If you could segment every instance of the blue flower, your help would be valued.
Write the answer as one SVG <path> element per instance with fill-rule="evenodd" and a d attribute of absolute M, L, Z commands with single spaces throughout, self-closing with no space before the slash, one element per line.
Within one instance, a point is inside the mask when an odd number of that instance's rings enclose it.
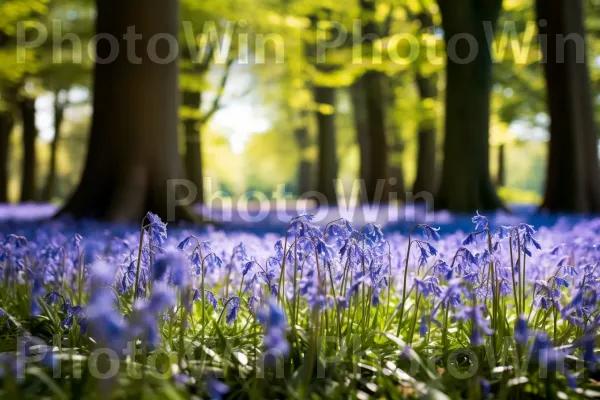
<path fill-rule="evenodd" d="M 245 276 L 250 272 L 255 262 L 256 261 L 250 261 L 245 264 L 243 269 L 242 271 L 242 275 Z"/>
<path fill-rule="evenodd" d="M 287 320 L 284 312 L 275 302 L 271 301 L 266 309 L 261 310 L 257 314 L 257 318 L 259 322 L 266 327 L 266 332 L 264 338 L 264 344 L 267 352 L 275 357 L 285 357 L 289 354 L 290 348 L 289 344 L 285 337 L 285 333 L 287 329 Z"/>
<path fill-rule="evenodd" d="M 189 245 L 192 240 L 197 240 L 194 236 L 190 236 L 188 237 L 187 237 L 182 241 L 179 243 L 177 247 L 181 250 L 183 251 Z"/>
<path fill-rule="evenodd" d="M 422 316 L 421 316 L 419 329 L 420 335 L 421 338 L 425 337 L 428 331 L 428 326 L 426 322 L 426 316 L 424 315 Z"/>
<path fill-rule="evenodd" d="M 155 214 L 151 212 L 147 212 L 146 217 L 149 222 L 149 229 L 150 237 L 153 242 L 153 246 L 161 246 L 165 242 L 167 237 L 167 233 L 166 224 Z"/>
<path fill-rule="evenodd" d="M 211 400 L 222 400 L 224 397 L 230 390 L 228 386 L 220 381 L 214 378 L 210 378 L 207 382 L 207 390 Z"/>
<path fill-rule="evenodd" d="M 59 298 L 62 298 L 62 296 L 58 293 L 56 291 L 52 291 L 45 296 L 44 299 L 48 305 L 53 305 L 57 303 Z"/>
<path fill-rule="evenodd" d="M 440 240 L 440 236 L 438 232 L 441 228 L 434 228 L 428 225 L 422 224 L 420 225 L 419 225 L 423 232 L 423 236 L 424 236 L 426 240 L 433 240 L 437 241 Z"/>
<path fill-rule="evenodd" d="M 90 336 L 94 338 L 99 347 L 106 347 L 118 351 L 122 351 L 126 338 L 126 324 L 121 314 L 114 307 L 114 299 L 109 292 L 104 291 L 97 294 L 87 308 L 87 323 Z"/>
<path fill-rule="evenodd" d="M 481 215 L 477 212 L 475 216 L 472 219 L 472 221 L 475 225 L 475 230 L 478 231 L 487 229 L 489 227 L 489 223 L 486 217 L 485 217 Z"/>
<path fill-rule="evenodd" d="M 478 377 L 481 388 L 482 399 L 483 398 L 488 398 L 490 394 L 490 386 L 491 388 L 490 382 L 483 378 L 484 377 Z"/>
<path fill-rule="evenodd" d="M 126 293 L 135 283 L 137 265 L 135 262 L 131 262 L 128 267 L 123 276 L 121 283 L 121 291 L 122 293 Z M 156 270 L 153 271 L 156 272 Z"/>
<path fill-rule="evenodd" d="M 514 337 L 515 341 L 519 344 L 524 345 L 528 342 L 529 336 L 529 330 L 527 324 L 527 319 L 524 315 L 520 315 L 516 323 L 514 333 Z"/>
<path fill-rule="evenodd" d="M 335 251 L 321 239 L 317 238 L 316 241 L 317 254 L 326 262 L 332 261 L 335 257 Z"/>
<path fill-rule="evenodd" d="M 227 324 L 231 324 L 235 321 L 237 320 L 240 304 L 239 297 L 235 296 L 234 296 L 227 300 L 227 309 L 226 320 Z"/>
<path fill-rule="evenodd" d="M 205 290 L 205 298 L 208 303 L 212 305 L 212 306 L 215 311 L 218 305 L 218 304 L 217 300 L 214 295 L 211 291 Z"/>
<path fill-rule="evenodd" d="M 153 313 L 157 313 L 162 310 L 170 308 L 175 306 L 176 302 L 176 294 L 174 290 L 166 284 L 162 283 L 157 283 L 153 288 L 152 293 L 150 297 L 149 304 L 149 308 Z"/>

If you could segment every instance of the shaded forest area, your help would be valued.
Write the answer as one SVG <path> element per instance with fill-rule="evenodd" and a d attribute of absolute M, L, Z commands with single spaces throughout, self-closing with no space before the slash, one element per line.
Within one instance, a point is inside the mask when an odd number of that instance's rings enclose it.
<path fill-rule="evenodd" d="M 403 202 L 409 194 L 432 193 L 435 208 L 461 212 L 506 208 L 506 204 L 536 202 L 545 210 L 594 213 L 600 211 L 600 177 L 596 123 L 600 66 L 596 33 L 600 26 L 600 15 L 592 1 L 542 0 L 489 0 L 483 5 L 475 0 L 356 1 L 348 3 L 285 0 L 193 1 L 8 0 L 0 3 L 0 202 L 61 202 L 63 213 L 110 220 L 139 221 L 149 209 L 166 218 L 168 193 L 182 188 L 169 186 L 170 180 L 187 178 L 198 188 L 197 203 L 205 203 L 215 189 L 235 196 L 255 189 L 269 194 L 283 182 L 292 196 L 317 191 L 328 206 L 337 204 L 340 190 L 359 180 L 361 201 L 369 203 Z M 197 219 L 191 209 L 179 206 L 176 218 Z M 133 47 L 127 37 L 133 25 L 138 36 Z M 176 57 L 172 57 L 173 43 L 165 37 L 178 38 Z"/>

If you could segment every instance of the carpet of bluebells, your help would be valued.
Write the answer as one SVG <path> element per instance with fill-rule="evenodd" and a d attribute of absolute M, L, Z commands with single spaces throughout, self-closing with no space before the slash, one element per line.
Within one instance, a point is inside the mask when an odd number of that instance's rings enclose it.
<path fill-rule="evenodd" d="M 497 225 L 479 214 L 473 216 L 471 232 L 444 232 L 425 224 L 416 224 L 408 234 L 385 233 L 376 225 L 355 226 L 342 219 L 318 226 L 308 214 L 294 218 L 277 235 L 168 227 L 155 215 L 149 212 L 137 229 L 61 221 L 9 226 L 13 231 L 0 230 L 0 398 L 131 398 L 164 399 L 207 398 L 470 398 L 560 398 L 600 396 L 597 343 L 600 314 L 598 293 L 600 288 L 600 219 L 536 230 L 531 224 Z"/>

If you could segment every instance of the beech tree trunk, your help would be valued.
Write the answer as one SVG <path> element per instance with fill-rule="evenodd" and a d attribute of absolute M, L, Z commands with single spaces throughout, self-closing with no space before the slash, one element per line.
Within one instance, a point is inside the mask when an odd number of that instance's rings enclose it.
<path fill-rule="evenodd" d="M 12 112 L 8 111 L 2 111 L 0 114 L 0 203 L 8 203 L 9 163 L 9 155 L 10 137 L 13 129 L 14 121 Z"/>
<path fill-rule="evenodd" d="M 36 200 L 36 172 L 37 162 L 35 144 L 36 146 L 37 130 L 35 120 L 36 113 L 35 108 L 35 99 L 31 98 L 24 98 L 19 101 L 19 105 L 22 122 L 22 134 L 23 151 L 20 202 L 30 202 Z"/>
<path fill-rule="evenodd" d="M 204 200 L 203 173 L 202 147 L 201 144 L 201 133 L 202 125 L 199 118 L 183 118 L 183 123 L 185 139 L 185 148 L 184 163 L 187 177 L 197 188 L 197 192 L 196 203 L 203 204 Z M 183 100 L 184 106 L 194 110 L 200 110 L 202 99 L 202 93 L 193 91 L 184 91 L 183 96 Z"/>
<path fill-rule="evenodd" d="M 497 180 L 497 186 L 505 186 L 506 182 L 505 175 L 505 146 L 504 144 L 500 144 L 498 148 L 498 158 L 497 165 L 498 163 Z"/>
<path fill-rule="evenodd" d="M 298 195 L 301 195 L 310 191 L 313 190 L 312 181 L 312 163 L 307 158 L 305 153 L 310 146 L 309 139 L 309 132 L 305 121 L 306 119 L 306 112 L 301 110 L 298 120 L 297 125 L 294 130 L 294 134 L 297 142 L 300 154 L 300 161 L 298 166 L 297 175 L 298 183 L 297 181 Z"/>
<path fill-rule="evenodd" d="M 542 208 L 552 211 L 593 212 L 600 212 L 600 174 L 597 151 L 598 141 L 594 117 L 594 109 L 591 92 L 584 39 L 585 33 L 583 14 L 583 5 L 581 0 L 537 0 L 536 5 L 539 20 L 545 20 L 546 24 L 539 27 L 539 32 L 546 44 L 544 53 L 545 59 L 544 68 L 548 91 L 547 95 L 548 109 L 551 117 L 549 151 L 545 194 Z M 574 34 L 575 38 L 568 36 Z"/>
<path fill-rule="evenodd" d="M 492 63 L 491 54 L 485 31 L 484 22 L 491 23 L 493 29 L 497 21 L 501 7 L 501 0 L 438 0 L 447 48 L 447 65 L 446 70 L 447 80 L 446 97 L 444 158 L 440 188 L 435 199 L 435 207 L 458 212 L 473 212 L 477 210 L 489 210 L 503 207 L 490 176 L 489 163 L 489 139 L 490 93 L 492 85 Z M 464 38 L 465 33 L 475 39 L 470 41 Z"/>
<path fill-rule="evenodd" d="M 316 114 L 318 134 L 318 144 L 319 148 L 318 152 L 317 169 L 317 191 L 321 193 L 329 206 L 333 206 L 337 205 L 337 199 L 336 184 L 338 169 L 336 147 L 336 135 L 335 112 L 329 113 L 324 113 L 317 109 Z M 319 105 L 327 105 L 335 108 L 336 104 L 336 90 L 334 87 L 314 86 L 314 100 Z"/>
<path fill-rule="evenodd" d="M 56 170 L 57 168 L 57 157 L 58 145 L 60 140 L 62 123 L 64 118 L 65 104 L 59 100 L 59 93 L 56 91 L 54 102 L 54 137 L 51 143 L 50 154 L 50 158 L 46 183 L 42 195 L 42 201 L 51 201 L 54 195 L 55 195 L 57 174 Z"/>
<path fill-rule="evenodd" d="M 418 91 L 422 110 L 418 125 L 417 173 L 413 187 L 413 193 L 426 192 L 434 194 L 437 188 L 436 183 L 436 121 L 435 114 L 423 105 L 427 102 L 434 101 L 437 97 L 437 79 L 436 75 L 424 76 L 419 70 L 416 74 L 415 81 Z M 430 15 L 426 13 L 420 13 L 417 18 L 421 24 L 420 30 L 425 33 L 434 26 L 433 21 Z"/>
<path fill-rule="evenodd" d="M 79 186 L 62 211 L 78 217 L 89 217 L 117 221 L 140 221 L 147 211 L 152 211 L 167 220 L 169 206 L 173 207 L 174 199 L 167 197 L 170 179 L 185 179 L 177 144 L 179 92 L 177 53 L 164 38 L 156 42 L 156 51 L 146 51 L 149 41 L 156 35 L 170 35 L 176 39 L 179 31 L 179 4 L 177 0 L 97 0 L 97 33 L 110 35 L 118 39 L 120 51 L 112 54 L 114 61 L 96 64 L 94 79 L 94 111 L 86 166 Z M 136 26 L 136 33 L 143 38 L 136 41 L 136 54 L 141 60 L 140 64 L 128 59 L 127 43 L 122 39 L 129 26 Z M 110 41 L 100 40 L 97 44 L 98 59 L 108 59 L 111 55 Z M 196 219 L 189 207 L 176 207 L 175 219 Z M 180 199 L 186 196 L 187 191 L 183 189 L 175 196 Z"/>
<path fill-rule="evenodd" d="M 418 138 L 417 173 L 413 188 L 413 193 L 426 192 L 435 193 L 436 187 L 436 125 L 435 116 L 428 110 L 424 110 L 425 115 L 420 118 L 418 126 Z M 422 105 L 425 101 L 435 99 L 437 95 L 436 81 L 434 77 L 425 77 L 417 72 L 416 81 Z"/>
<path fill-rule="evenodd" d="M 367 70 L 355 81 L 352 93 L 357 97 L 354 101 L 355 122 L 360 150 L 360 178 L 364 188 L 361 199 L 366 203 L 388 203 L 390 187 L 388 179 L 389 175 L 385 96 L 383 84 L 384 77 L 381 72 L 373 70 Z M 363 43 L 369 46 L 369 50 L 366 55 L 367 59 L 372 56 L 373 37 L 380 37 L 381 33 L 375 18 L 376 0 L 359 0 L 364 23 L 362 31 L 364 38 Z"/>

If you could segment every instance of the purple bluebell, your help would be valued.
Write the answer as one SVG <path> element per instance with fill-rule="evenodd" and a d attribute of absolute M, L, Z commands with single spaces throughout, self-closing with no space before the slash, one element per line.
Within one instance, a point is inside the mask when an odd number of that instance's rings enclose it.
<path fill-rule="evenodd" d="M 231 324 L 237 320 L 238 315 L 240 306 L 240 302 L 239 297 L 235 296 L 233 296 L 226 302 L 227 306 L 227 310 L 226 319 L 227 324 Z"/>
<path fill-rule="evenodd" d="M 527 344 L 529 337 L 529 330 L 527 324 L 527 319 L 525 315 L 520 315 L 517 320 L 515 325 L 514 334 L 514 338 L 517 343 L 523 345 Z"/>
<path fill-rule="evenodd" d="M 224 399 L 227 394 L 229 393 L 230 389 L 228 386 L 215 378 L 209 378 L 207 381 L 207 391 L 211 400 L 220 400 Z"/>
<path fill-rule="evenodd" d="M 257 318 L 260 323 L 265 326 L 266 330 L 264 338 L 264 343 L 266 351 L 271 355 L 277 357 L 281 356 L 285 357 L 289 354 L 290 348 L 289 344 L 285 336 L 287 328 L 287 320 L 284 312 L 275 302 L 271 301 L 265 309 L 260 310 L 257 314 Z"/>
<path fill-rule="evenodd" d="M 167 233 L 166 224 L 155 214 L 149 211 L 146 215 L 148 222 L 148 228 L 152 242 L 152 246 L 160 246 L 166 241 L 167 237 Z"/>

